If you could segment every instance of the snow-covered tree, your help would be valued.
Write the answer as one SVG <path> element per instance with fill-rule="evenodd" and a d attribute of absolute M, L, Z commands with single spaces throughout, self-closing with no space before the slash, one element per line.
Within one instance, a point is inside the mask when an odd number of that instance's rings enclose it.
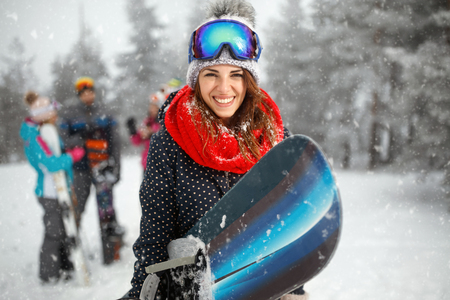
<path fill-rule="evenodd" d="M 401 85 L 400 78 L 401 66 L 387 55 L 386 49 L 393 47 L 408 49 L 416 48 L 426 37 L 430 30 L 423 18 L 433 5 L 423 5 L 419 0 L 406 0 L 401 2 L 380 0 L 320 0 L 312 2 L 312 27 L 301 9 L 303 3 L 298 0 L 285 0 L 281 7 L 281 18 L 269 25 L 270 41 L 265 43 L 270 59 L 267 70 L 269 87 L 282 109 L 287 125 L 292 131 L 309 135 L 318 141 L 333 158 L 344 165 L 348 165 L 352 154 L 357 153 L 372 168 L 384 163 L 391 163 L 395 157 L 400 155 L 404 128 L 405 112 L 395 95 L 397 90 Z M 417 23 L 423 32 L 419 32 L 416 27 Z"/>
<path fill-rule="evenodd" d="M 185 35 L 181 41 L 180 39 L 179 47 L 177 47 L 177 58 L 176 62 L 179 70 L 180 78 L 184 79 L 186 75 L 188 67 L 188 50 L 189 48 L 191 35 L 196 28 L 205 21 L 205 10 L 206 2 L 203 0 L 191 0 L 191 9 L 188 13 L 187 24 L 186 28 Z"/>
<path fill-rule="evenodd" d="M 318 64 L 322 58 L 322 50 L 314 42 L 314 31 L 304 26 L 304 13 L 298 0 L 287 0 L 281 7 L 281 19 L 272 22 L 265 28 L 269 41 L 262 41 L 263 45 L 262 57 L 265 61 L 267 78 L 263 86 L 268 86 L 268 90 L 280 107 L 285 122 L 291 131 L 308 135 L 322 143 L 324 135 L 323 126 L 324 108 L 327 104 L 325 99 L 318 96 L 317 87 L 321 84 L 325 88 L 326 74 L 320 68 Z"/>
<path fill-rule="evenodd" d="M 415 33 L 410 35 L 412 42 L 411 47 L 393 47 L 386 50 L 387 56 L 402 67 L 400 85 L 396 90 L 396 99 L 403 113 L 407 116 L 406 123 L 408 137 L 406 141 L 407 147 L 404 152 L 403 162 L 416 170 L 446 169 L 447 175 L 447 184 L 450 184 L 450 155 L 448 151 L 450 147 L 450 2 L 441 0 L 418 2 L 411 9 L 415 17 Z"/>
<path fill-rule="evenodd" d="M 391 161 L 392 155 L 393 132 L 391 121 L 391 100 L 390 96 L 392 67 L 386 59 L 383 51 L 385 47 L 398 42 L 399 36 L 405 26 L 410 26 L 407 5 L 409 1 L 404 1 L 402 5 L 382 0 L 348 1 L 323 0 L 315 2 L 316 18 L 316 42 L 326 49 L 328 60 L 331 64 L 328 70 L 332 88 L 328 97 L 332 103 L 333 108 L 330 112 L 330 130 L 328 134 L 329 139 L 340 140 L 348 147 L 362 153 L 367 153 L 368 168 L 374 168 L 381 163 Z M 338 152 L 347 151 L 335 143 Z"/>
<path fill-rule="evenodd" d="M 24 95 L 28 89 L 37 89 L 37 83 L 35 75 L 32 69 L 33 58 L 29 58 L 25 57 L 25 49 L 23 44 L 19 38 L 14 38 L 8 48 L 8 55 L 2 57 L 2 61 L 5 66 L 2 70 L 0 76 L 0 141 L 0 163 L 6 163 L 19 157 L 23 157 L 22 142 L 19 137 L 19 131 L 21 122 L 27 114 L 26 108 L 23 102 Z"/>
<path fill-rule="evenodd" d="M 321 144 L 329 154 L 345 165 L 349 164 L 351 148 L 361 148 L 360 144 L 365 141 L 358 138 L 359 123 L 356 119 L 358 111 L 357 106 L 366 104 L 360 102 L 363 79 L 370 73 L 370 67 L 367 63 L 368 59 L 360 45 L 364 42 L 367 46 L 368 41 L 360 41 L 362 34 L 355 28 L 349 28 L 345 21 L 345 12 L 337 1 L 319 1 L 315 2 L 313 18 L 313 27 L 309 24 L 309 20 L 302 9 L 301 1 L 295 0 L 286 0 L 281 7 L 281 19 L 269 26 L 270 40 L 266 51 L 270 56 L 267 70 L 269 86 L 279 103 L 288 127 L 294 132 L 309 135 Z M 275 27 L 276 34 L 271 33 Z"/>
<path fill-rule="evenodd" d="M 155 92 L 164 81 L 169 79 L 167 75 L 163 75 L 171 59 L 168 54 L 161 51 L 161 39 L 162 27 L 159 22 L 157 17 L 156 11 L 154 6 L 147 6 L 144 0 L 132 0 L 127 2 L 126 9 L 129 21 L 132 27 L 130 34 L 129 41 L 131 46 L 130 50 L 119 55 L 117 61 L 117 65 L 119 69 L 119 74 L 115 80 L 115 91 L 122 104 L 123 118 L 133 115 L 137 115 L 142 116 L 146 111 L 148 104 L 150 94 Z"/>
<path fill-rule="evenodd" d="M 68 54 L 61 57 L 57 57 L 52 64 L 52 73 L 54 77 L 52 85 L 53 93 L 54 98 L 64 104 L 68 104 L 72 101 L 75 101 L 75 95 L 74 84 L 77 78 L 84 76 L 94 78 L 96 90 L 96 101 L 102 101 L 107 98 L 109 77 L 106 65 L 102 59 L 101 54 L 101 49 L 99 41 L 94 37 L 91 30 L 85 22 L 81 11 L 81 18 L 80 34 L 78 39 Z"/>

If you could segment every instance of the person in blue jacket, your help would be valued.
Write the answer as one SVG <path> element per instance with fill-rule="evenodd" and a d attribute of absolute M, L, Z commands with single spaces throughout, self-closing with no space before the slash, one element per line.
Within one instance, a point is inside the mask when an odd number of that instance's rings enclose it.
<path fill-rule="evenodd" d="M 251 4 L 243 0 L 219 0 L 209 4 L 206 20 L 192 33 L 189 51 L 189 64 L 186 81 L 187 85 L 177 92 L 172 93 L 160 110 L 159 118 L 161 125 L 160 131 L 152 136 L 145 174 L 140 189 L 140 199 L 142 210 L 139 236 L 133 246 L 136 261 L 130 289 L 121 299 L 143 299 L 151 293 L 141 294 L 147 276 L 146 267 L 168 260 L 171 256 L 168 245 L 181 239 L 196 222 L 208 211 L 271 149 L 289 135 L 289 131 L 284 127 L 279 108 L 269 95 L 259 86 L 260 80 L 258 61 L 262 48 L 255 30 L 255 11 Z M 175 299 L 172 292 L 180 288 L 171 284 L 169 272 L 161 272 L 151 276 L 158 276 L 160 281 L 157 294 L 160 299 Z M 303 289 L 298 290 L 281 298 L 300 300 L 307 299 Z M 199 299 L 200 287 L 194 284 L 188 293 L 195 293 L 188 299 Z"/>
<path fill-rule="evenodd" d="M 59 156 L 55 156 L 40 134 L 40 125 L 49 122 L 54 124 L 57 118 L 56 107 L 55 102 L 51 102 L 49 98 L 41 97 L 36 93 L 31 91 L 25 95 L 25 103 L 29 108 L 30 116 L 26 118 L 22 124 L 20 131 L 20 135 L 23 140 L 25 154 L 29 162 L 38 174 L 35 193 L 44 210 L 44 214 L 43 221 L 45 230 L 44 239 L 40 252 L 40 256 L 39 277 L 42 283 L 54 283 L 61 279 L 70 279 L 73 265 L 69 258 L 68 248 L 66 244 L 66 235 L 61 214 L 61 208 L 58 201 L 55 185 L 53 178 L 52 173 L 63 170 L 72 178 L 72 164 L 84 155 L 84 149 L 75 149 L 68 153 Z"/>

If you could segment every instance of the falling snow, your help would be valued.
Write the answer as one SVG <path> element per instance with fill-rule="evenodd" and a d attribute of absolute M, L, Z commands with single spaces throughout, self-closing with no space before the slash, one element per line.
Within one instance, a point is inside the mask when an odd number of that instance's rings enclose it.
<path fill-rule="evenodd" d="M 424 181 L 418 182 L 416 175 L 397 175 L 344 171 L 337 171 L 337 177 L 343 201 L 343 230 L 337 252 L 326 269 L 305 285 L 311 300 L 329 299 L 346 300 L 410 299 L 414 300 L 433 299 L 447 299 L 450 294 L 448 282 L 450 275 L 450 215 L 448 211 L 449 203 L 444 200 L 442 191 L 437 187 L 442 174 L 432 174 Z M 0 166 L 0 192 L 3 202 L 0 210 L 1 252 L 0 299 L 22 299 L 44 300 L 51 299 L 117 299 L 128 290 L 135 260 L 131 247 L 139 232 L 140 208 L 138 194 L 141 177 L 139 157 L 123 158 L 122 179 L 115 189 L 116 204 L 119 221 L 127 227 L 126 244 L 121 252 L 122 261 L 109 266 L 103 266 L 100 261 L 100 242 L 95 202 L 91 195 L 82 225 L 85 250 L 93 257 L 89 261 L 93 285 L 83 288 L 71 285 L 40 286 L 38 279 L 38 252 L 42 242 L 43 228 L 42 221 L 43 211 L 33 194 L 35 179 L 34 171 L 25 163 Z M 414 207 L 414 214 L 409 213 Z"/>

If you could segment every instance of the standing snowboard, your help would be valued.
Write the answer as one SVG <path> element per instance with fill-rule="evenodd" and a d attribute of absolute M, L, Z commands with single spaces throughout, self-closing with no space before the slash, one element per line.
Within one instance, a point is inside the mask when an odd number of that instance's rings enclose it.
<path fill-rule="evenodd" d="M 187 234 L 198 238 L 207 245 L 205 250 L 210 262 L 212 298 L 216 300 L 276 299 L 298 288 L 315 276 L 328 264 L 336 249 L 339 239 L 342 221 L 340 197 L 330 166 L 317 144 L 306 136 L 295 135 L 278 144 L 271 150 L 210 210 L 199 221 Z M 147 273 L 153 273 L 158 264 L 146 268 Z"/>
<path fill-rule="evenodd" d="M 117 181 L 119 174 L 114 174 L 115 164 L 114 158 L 109 156 L 108 142 L 104 139 L 99 138 L 97 139 L 88 139 L 86 143 L 88 160 L 92 171 L 93 181 L 95 186 L 102 244 L 104 264 L 109 264 L 120 259 L 120 249 L 123 243 L 122 240 L 124 233 L 122 229 L 117 223 L 115 213 L 113 206 L 113 185 Z M 95 132 L 91 135 L 101 137 L 102 133 Z"/>
<path fill-rule="evenodd" d="M 67 243 L 69 246 L 69 256 L 71 261 L 73 262 L 77 281 L 83 285 L 89 285 L 89 274 L 84 253 L 81 244 L 76 218 L 74 206 L 77 202 L 75 194 L 72 189 L 72 185 L 69 179 L 66 175 L 64 171 L 53 172 L 53 177 L 56 187 L 59 204 L 62 210 L 62 218 L 67 237 Z M 51 124 L 43 124 L 40 129 L 40 134 L 52 151 L 55 156 L 61 156 L 61 142 L 55 126 Z"/>
<path fill-rule="evenodd" d="M 101 236 L 104 263 L 109 264 L 120 259 L 120 253 L 119 251 L 123 244 L 123 237 L 124 233 L 121 227 L 117 225 L 113 207 L 113 185 L 117 180 L 118 175 L 113 173 L 114 167 L 113 169 L 111 158 L 92 165 L 92 172 L 94 184 L 95 185 Z"/>

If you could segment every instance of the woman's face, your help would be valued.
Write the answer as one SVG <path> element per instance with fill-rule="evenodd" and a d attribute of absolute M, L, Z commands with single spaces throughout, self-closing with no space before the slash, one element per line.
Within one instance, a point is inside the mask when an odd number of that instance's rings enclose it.
<path fill-rule="evenodd" d="M 217 65 L 215 66 L 207 67 L 201 70 L 198 80 L 202 97 L 210 109 L 226 124 L 238 109 L 243 102 L 246 92 L 243 75 L 243 69 L 239 67 L 231 65 Z"/>

